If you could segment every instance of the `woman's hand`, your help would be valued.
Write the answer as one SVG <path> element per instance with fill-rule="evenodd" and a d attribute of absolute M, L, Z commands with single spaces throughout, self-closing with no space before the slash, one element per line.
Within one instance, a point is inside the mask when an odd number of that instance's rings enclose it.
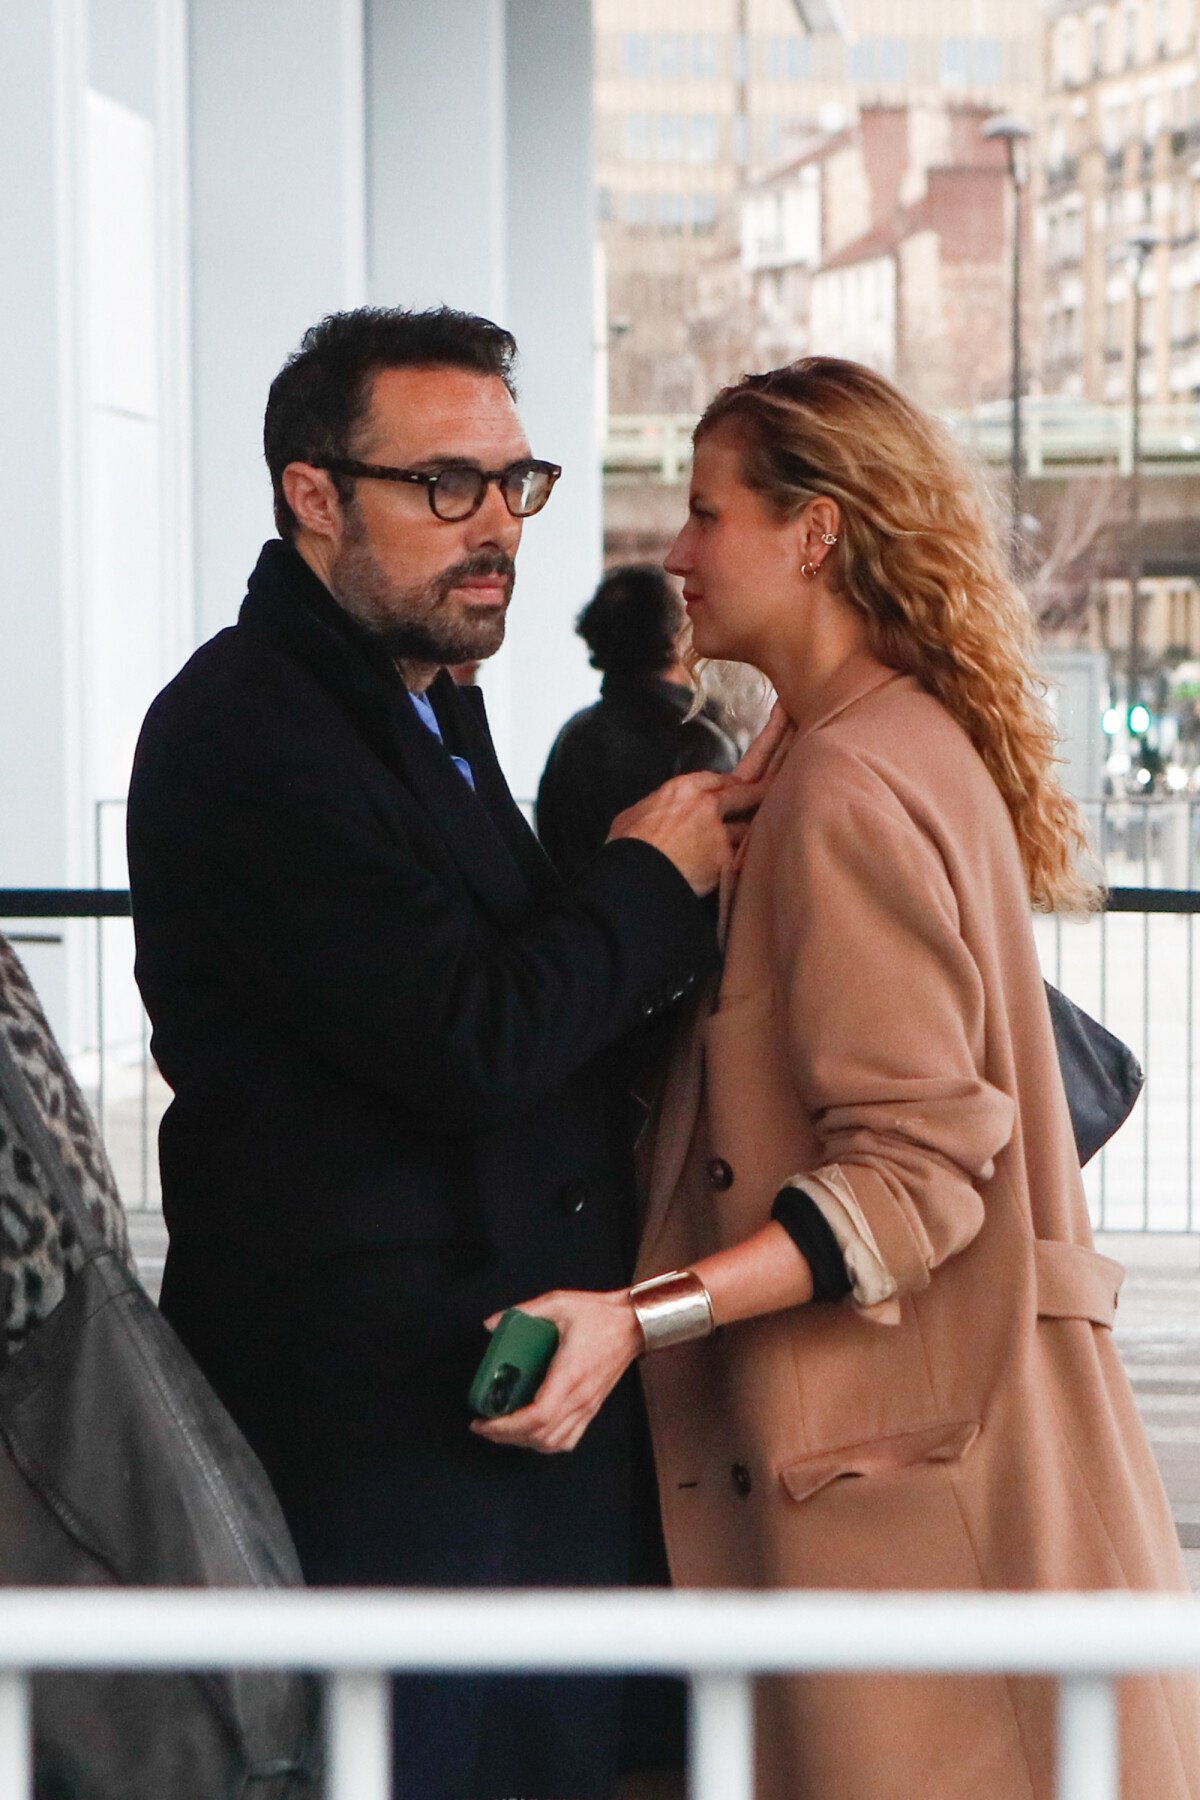
<path fill-rule="evenodd" d="M 555 1291 L 521 1305 L 520 1311 L 553 1321 L 560 1333 L 560 1343 L 541 1387 L 532 1403 L 507 1417 L 472 1422 L 471 1430 L 495 1443 L 532 1449 L 547 1455 L 569 1451 L 576 1446 L 601 1405 L 642 1350 L 641 1332 L 626 1290 L 607 1292 Z M 493 1330 L 501 1315 L 497 1314 L 485 1322 Z"/>

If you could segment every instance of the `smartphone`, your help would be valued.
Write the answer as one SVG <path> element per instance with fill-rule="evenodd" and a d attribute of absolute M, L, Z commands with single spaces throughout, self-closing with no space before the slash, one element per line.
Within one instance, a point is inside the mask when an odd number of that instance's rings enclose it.
<path fill-rule="evenodd" d="M 539 1388 L 557 1348 L 560 1333 L 553 1322 L 510 1308 L 505 1312 L 492 1334 L 491 1340 L 470 1387 L 469 1404 L 479 1417 L 494 1418 L 513 1413 L 531 1402 Z"/>

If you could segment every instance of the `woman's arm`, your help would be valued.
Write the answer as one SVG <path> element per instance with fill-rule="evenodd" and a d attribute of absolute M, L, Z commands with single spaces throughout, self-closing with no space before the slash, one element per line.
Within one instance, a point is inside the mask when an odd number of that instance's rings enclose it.
<path fill-rule="evenodd" d="M 603 1293 L 553 1292 L 521 1306 L 523 1311 L 554 1321 L 560 1331 L 560 1347 L 535 1402 L 506 1418 L 475 1422 L 471 1429 L 494 1442 L 551 1453 L 573 1450 L 609 1393 L 644 1349 L 643 1335 L 627 1289 Z M 711 1297 L 714 1326 L 720 1326 L 805 1303 L 814 1297 L 810 1265 L 782 1224 L 774 1221 L 736 1245 L 699 1260 L 692 1267 Z M 498 1315 L 486 1322 L 494 1328 Z"/>

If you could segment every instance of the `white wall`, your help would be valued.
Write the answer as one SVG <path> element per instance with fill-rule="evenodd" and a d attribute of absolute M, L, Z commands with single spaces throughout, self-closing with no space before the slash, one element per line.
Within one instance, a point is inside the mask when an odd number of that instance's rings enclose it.
<path fill-rule="evenodd" d="M 365 297 L 362 11 L 355 0 L 218 0 L 189 0 L 196 635 L 201 641 L 234 619 L 261 544 L 274 534 L 270 486 L 261 455 L 262 416 L 269 383 L 306 328 L 330 310 L 360 304 Z"/>
<path fill-rule="evenodd" d="M 490 316 L 514 331 L 520 348 L 519 405 L 535 454 L 561 463 L 565 471 L 545 512 L 526 526 L 506 646 L 481 675 L 500 758 L 518 797 L 532 797 L 552 737 L 568 714 L 594 696 L 595 682 L 571 623 L 598 577 L 601 559 L 601 500 L 595 396 L 596 320 L 595 314 L 591 6 L 583 0 L 447 0 L 431 8 L 374 0 L 368 17 L 370 290 L 374 303 L 421 307 L 444 303 Z"/>

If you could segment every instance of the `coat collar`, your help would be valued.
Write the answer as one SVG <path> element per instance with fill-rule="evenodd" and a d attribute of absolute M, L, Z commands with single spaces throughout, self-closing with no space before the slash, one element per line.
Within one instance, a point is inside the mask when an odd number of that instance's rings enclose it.
<path fill-rule="evenodd" d="M 872 692 L 892 681 L 902 679 L 902 673 L 884 664 L 865 649 L 851 654 L 840 666 L 794 722 L 796 726 L 796 742 L 825 726 Z"/>
<path fill-rule="evenodd" d="M 479 694 L 468 702 L 443 670 L 428 691 L 449 746 L 469 759 L 480 790 L 474 794 L 417 713 L 390 659 L 340 606 L 294 547 L 276 540 L 264 545 L 239 616 L 238 629 L 269 639 L 303 664 L 335 698 L 376 752 L 426 812 L 478 898 L 503 920 L 526 910 L 534 887 L 550 870 L 538 846 L 517 845 L 532 836 L 511 799 L 498 766 Z"/>

